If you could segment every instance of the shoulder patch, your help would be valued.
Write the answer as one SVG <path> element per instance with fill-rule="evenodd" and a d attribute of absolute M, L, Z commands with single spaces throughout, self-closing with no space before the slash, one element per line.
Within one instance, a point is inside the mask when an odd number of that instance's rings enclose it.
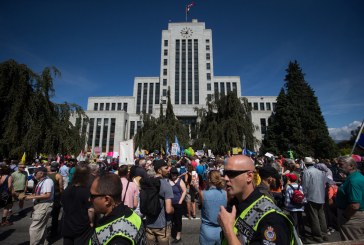
<path fill-rule="evenodd" d="M 273 227 L 269 226 L 268 226 L 264 232 L 264 236 L 267 241 L 271 241 L 272 242 L 276 240 L 277 238 L 276 234 Z"/>

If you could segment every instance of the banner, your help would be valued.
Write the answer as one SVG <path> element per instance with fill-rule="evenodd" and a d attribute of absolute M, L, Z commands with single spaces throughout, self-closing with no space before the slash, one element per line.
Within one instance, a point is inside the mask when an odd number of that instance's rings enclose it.
<path fill-rule="evenodd" d="M 134 165 L 134 146 L 133 139 L 129 140 L 120 142 L 120 147 L 119 160 L 119 164 L 123 164 Z"/>
<path fill-rule="evenodd" d="M 178 153 L 178 147 L 179 149 L 178 143 L 172 143 L 171 154 L 172 156 L 176 156 Z"/>

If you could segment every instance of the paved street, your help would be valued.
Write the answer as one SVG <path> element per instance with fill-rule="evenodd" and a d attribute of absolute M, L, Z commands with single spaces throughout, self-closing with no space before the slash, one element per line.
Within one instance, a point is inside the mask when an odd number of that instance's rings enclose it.
<path fill-rule="evenodd" d="M 27 215 L 22 217 L 17 216 L 18 207 L 18 203 L 14 203 L 13 212 L 14 214 L 12 220 L 14 223 L 12 226 L 0 227 L 0 244 L 5 245 L 12 245 L 16 244 L 21 245 L 25 245 L 29 244 L 29 236 L 28 229 L 31 222 L 30 216 L 32 203 L 29 201 L 27 201 L 25 207 L 26 207 Z M 199 228 L 201 220 L 200 219 L 200 213 L 198 210 L 197 218 L 189 220 L 185 217 L 183 220 L 182 242 L 178 244 L 192 245 L 199 244 Z M 333 234 L 329 236 L 330 242 L 340 241 L 339 234 L 338 232 L 334 232 Z M 59 237 L 49 241 L 49 244 L 63 244 L 62 239 L 63 238 Z M 307 226 L 306 228 L 308 231 L 309 229 Z"/>

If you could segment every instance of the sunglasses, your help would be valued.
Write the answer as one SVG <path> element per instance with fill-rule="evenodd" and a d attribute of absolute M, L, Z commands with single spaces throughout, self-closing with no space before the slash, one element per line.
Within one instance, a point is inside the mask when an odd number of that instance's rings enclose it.
<path fill-rule="evenodd" d="M 228 176 L 228 178 L 234 178 L 238 176 L 239 175 L 249 172 L 255 172 L 252 170 L 223 170 L 223 176 Z"/>

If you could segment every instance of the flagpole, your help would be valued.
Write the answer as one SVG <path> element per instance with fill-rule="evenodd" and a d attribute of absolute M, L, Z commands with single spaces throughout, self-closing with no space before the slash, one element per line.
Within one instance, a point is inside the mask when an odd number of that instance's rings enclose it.
<path fill-rule="evenodd" d="M 364 126 L 364 121 L 363 119 L 361 126 L 361 127 L 358 134 L 352 149 L 350 155 L 352 155 L 356 146 L 357 143 L 359 139 Z"/>

